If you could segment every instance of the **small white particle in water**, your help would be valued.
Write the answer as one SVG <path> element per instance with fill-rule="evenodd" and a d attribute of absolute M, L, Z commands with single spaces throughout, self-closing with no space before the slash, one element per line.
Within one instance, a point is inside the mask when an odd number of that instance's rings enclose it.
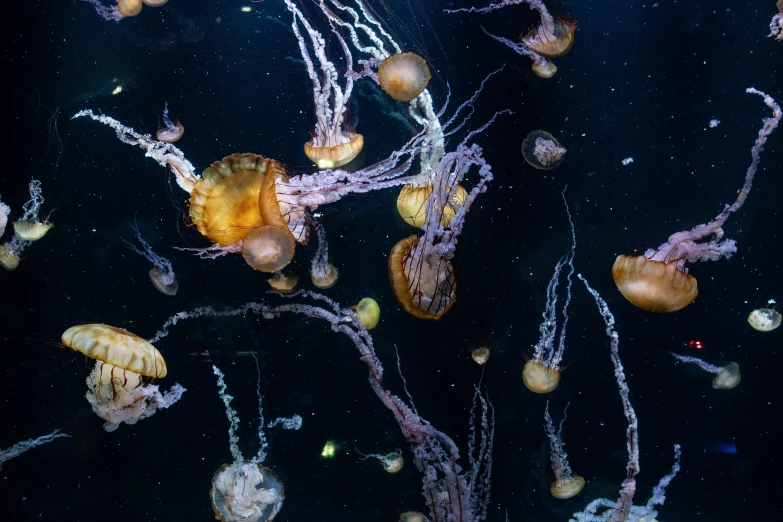
<path fill-rule="evenodd" d="M 623 159 L 622 162 L 623 165 L 627 165 L 634 162 L 632 161 L 634 161 L 632 157 L 630 157 Z"/>
<path fill-rule="evenodd" d="M 709 126 L 710 128 L 714 128 L 718 126 L 720 123 L 720 121 L 716 119 L 712 119 L 711 121 L 710 119 Z"/>

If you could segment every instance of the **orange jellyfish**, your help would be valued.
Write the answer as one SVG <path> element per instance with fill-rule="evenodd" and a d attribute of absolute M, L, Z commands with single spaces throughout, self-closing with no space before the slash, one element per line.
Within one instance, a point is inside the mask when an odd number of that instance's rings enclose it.
<path fill-rule="evenodd" d="M 534 130 L 529 133 L 523 141 L 521 147 L 523 156 L 527 163 L 537 169 L 544 170 L 552 170 L 561 164 L 565 156 L 566 150 L 557 139 L 547 132 L 543 130 Z"/>
<path fill-rule="evenodd" d="M 564 416 L 559 429 L 556 433 L 548 408 L 549 401 L 547 401 L 545 412 L 545 430 L 550 442 L 550 457 L 555 478 L 552 482 L 550 488 L 550 492 L 553 497 L 560 499 L 569 499 L 579 494 L 584 487 L 585 483 L 584 478 L 572 472 L 567 459 L 567 455 L 564 449 L 561 434 L 564 421 L 565 423 L 567 407 L 564 411 Z"/>
<path fill-rule="evenodd" d="M 293 292 L 297 285 L 298 281 L 298 276 L 287 276 L 281 271 L 277 271 L 272 278 L 268 279 L 267 282 L 272 289 L 280 293 L 289 293 Z"/>
<path fill-rule="evenodd" d="M 397 199 L 397 208 L 398 212 L 405 222 L 417 228 L 421 228 L 425 221 L 426 209 L 426 203 L 428 196 L 433 192 L 433 187 L 430 183 L 422 186 L 408 185 L 403 186 Z M 441 221 L 442 227 L 448 227 L 452 219 L 464 202 L 467 197 L 467 192 L 463 187 L 458 185 L 456 193 L 451 196 L 448 203 L 444 209 Z"/>
<path fill-rule="evenodd" d="M 163 117 L 164 123 L 164 127 L 158 130 L 156 134 L 157 139 L 162 142 L 171 143 L 177 142 L 184 134 L 184 126 L 179 122 L 172 121 L 169 117 L 167 103 L 165 103 Z"/>
<path fill-rule="evenodd" d="M 750 192 L 763 148 L 768 136 L 774 131 L 783 115 L 780 107 L 770 96 L 750 87 L 746 92 L 761 95 L 766 105 L 772 109 L 774 116 L 765 119 L 751 152 L 752 161 L 747 170 L 744 183 L 735 200 L 711 221 L 686 231 L 674 233 L 657 249 L 649 249 L 641 256 L 618 255 L 612 268 L 612 276 L 619 290 L 628 301 L 646 311 L 664 313 L 677 311 L 689 305 L 698 295 L 697 280 L 687 272 L 686 264 L 729 257 L 737 251 L 736 242 L 730 239 L 723 239 L 724 233 L 723 226 L 731 214 L 741 208 Z"/>
<path fill-rule="evenodd" d="M 534 27 L 528 32 L 520 35 L 520 40 L 530 49 L 536 53 L 548 59 L 561 57 L 568 53 L 574 42 L 574 34 L 577 27 L 577 22 L 563 16 L 552 19 L 546 19 L 542 16 L 541 22 L 538 26 Z"/>
<path fill-rule="evenodd" d="M 408 102 L 419 96 L 426 88 L 431 78 L 430 70 L 425 60 L 413 52 L 407 52 L 389 56 L 382 61 L 377 72 L 378 81 L 382 89 L 392 98 L 401 102 Z"/>
<path fill-rule="evenodd" d="M 165 409 L 177 402 L 186 390 L 177 383 L 167 392 L 161 394 L 157 385 L 144 383 L 143 376 L 155 379 L 166 377 L 167 371 L 166 363 L 158 350 L 150 343 L 126 330 L 103 324 L 85 324 L 71 327 L 62 334 L 63 344 L 97 361 L 93 370 L 87 378 L 88 391 L 87 398 L 95 413 L 105 421 L 104 429 L 109 432 L 116 430 L 122 422 L 133 425 L 140 420 L 152 416 L 159 408 Z"/>
<path fill-rule="evenodd" d="M 279 271 L 290 263 L 295 253 L 295 242 L 289 230 L 285 228 L 273 225 L 265 225 L 254 229 L 243 239 L 242 250 L 243 259 L 255 270 L 272 273 Z"/>
<path fill-rule="evenodd" d="M 116 0 L 118 10 L 122 15 L 127 17 L 134 16 L 138 15 L 141 11 L 142 7 L 142 0 Z"/>

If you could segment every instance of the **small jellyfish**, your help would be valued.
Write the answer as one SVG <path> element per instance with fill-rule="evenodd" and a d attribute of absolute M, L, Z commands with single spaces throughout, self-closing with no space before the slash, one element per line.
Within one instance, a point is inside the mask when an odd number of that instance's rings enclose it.
<path fill-rule="evenodd" d="M 755 329 L 762 332 L 768 332 L 774 330 L 780 326 L 782 318 L 780 313 L 776 310 L 772 308 L 761 308 L 751 312 L 748 317 L 748 323 Z"/>
<path fill-rule="evenodd" d="M 142 0 L 143 3 L 148 6 L 153 7 L 158 7 L 163 5 L 167 3 L 169 1 L 167 0 Z"/>
<path fill-rule="evenodd" d="M 105 421 L 104 428 L 108 433 L 114 431 L 124 422 L 131 425 L 154 414 L 159 408 L 166 409 L 178 401 L 186 390 L 177 383 L 167 392 L 161 394 L 157 385 L 144 383 L 143 377 L 162 378 L 167 375 L 166 363 L 159 351 L 150 343 L 126 330 L 103 324 L 85 324 L 71 327 L 62 334 L 62 344 L 97 361 L 93 370 L 87 378 L 88 391 L 86 396 L 95 413 Z"/>
<path fill-rule="evenodd" d="M 532 28 L 529 32 L 520 35 L 520 40 L 530 49 L 539 55 L 549 59 L 561 57 L 568 53 L 573 45 L 574 41 L 574 33 L 578 26 L 577 21 L 561 16 L 550 20 L 542 20 L 541 24 Z"/>
<path fill-rule="evenodd" d="M 490 349 L 487 347 L 479 347 L 472 351 L 471 356 L 472 358 L 477 364 L 482 365 L 486 363 L 490 355 Z"/>
<path fill-rule="evenodd" d="M 566 418 L 567 405 L 564 411 L 564 416 L 556 433 L 548 408 L 549 402 L 547 401 L 545 412 L 545 431 L 550 442 L 550 456 L 555 479 L 551 484 L 550 491 L 553 497 L 560 499 L 569 499 L 579 494 L 584 487 L 585 483 L 584 478 L 572 472 L 569 464 L 562 440 L 562 428 Z"/>
<path fill-rule="evenodd" d="M 425 518 L 423 514 L 419 512 L 408 511 L 401 514 L 399 518 L 399 522 L 425 522 Z"/>
<path fill-rule="evenodd" d="M 562 163 L 566 150 L 557 139 L 547 132 L 542 130 L 536 130 L 529 132 L 522 143 L 522 153 L 528 164 L 538 169 L 545 170 L 553 170 Z"/>
<path fill-rule="evenodd" d="M 285 228 L 272 225 L 264 225 L 251 231 L 243 241 L 242 248 L 242 254 L 245 260 L 253 269 L 264 272 L 273 273 L 279 271 L 290 263 L 294 255 L 295 249 L 295 242 L 290 232 Z"/>
<path fill-rule="evenodd" d="M 431 78 L 430 70 L 425 60 L 413 52 L 407 52 L 389 56 L 382 61 L 377 71 L 378 81 L 382 89 L 392 98 L 401 102 L 409 102 L 421 94 L 426 88 Z"/>
<path fill-rule="evenodd" d="M 141 11 L 142 7 L 142 0 L 116 0 L 118 10 L 122 15 L 126 16 L 134 16 L 138 15 Z"/>
<path fill-rule="evenodd" d="M 397 209 L 400 215 L 406 223 L 417 228 L 421 228 L 426 219 L 426 202 L 430 195 L 434 189 L 432 184 L 428 184 L 422 186 L 404 185 L 399 194 L 397 200 Z M 442 208 L 441 225 L 445 228 L 449 227 L 452 219 L 460 208 L 467 198 L 467 192 L 461 185 L 457 185 L 457 192 L 453 194 L 446 205 Z"/>
<path fill-rule="evenodd" d="M 285 294 L 293 292 L 297 285 L 298 281 L 298 276 L 287 276 L 281 271 L 277 271 L 272 278 L 268 279 L 267 282 L 274 291 Z"/>
<path fill-rule="evenodd" d="M 318 247 L 315 255 L 312 261 L 310 273 L 313 285 L 320 289 L 328 289 L 335 285 L 339 276 L 338 270 L 329 262 L 328 247 L 325 236 L 325 231 L 323 227 L 317 227 Z"/>
<path fill-rule="evenodd" d="M 741 378 L 739 365 L 735 362 L 731 362 L 725 366 L 721 367 L 716 366 L 694 357 L 684 356 L 670 352 L 675 358 L 683 362 L 695 364 L 704 370 L 715 375 L 712 386 L 715 389 L 732 389 L 740 383 Z"/>
<path fill-rule="evenodd" d="M 163 118 L 165 127 L 157 131 L 156 136 L 159 141 L 170 143 L 176 142 L 181 138 L 184 133 L 184 127 L 181 123 L 172 121 L 169 117 L 167 101 L 164 106 Z M 146 4 L 149 0 L 145 0 Z"/>
<path fill-rule="evenodd" d="M 140 250 L 130 242 L 123 240 L 126 243 L 127 247 L 145 258 L 154 265 L 150 270 L 149 275 L 150 279 L 154 286 L 162 293 L 166 295 L 172 296 L 176 295 L 178 288 L 178 284 L 171 264 L 169 260 L 160 256 L 155 253 L 147 242 L 142 237 L 137 224 L 134 223 L 133 228 L 137 238 L 143 250 Z"/>
<path fill-rule="evenodd" d="M 375 300 L 366 296 L 355 306 L 351 308 L 356 314 L 360 322 L 364 327 L 365 329 L 370 330 L 377 326 L 380 316 L 380 310 L 379 306 Z"/>
<path fill-rule="evenodd" d="M 398 472 L 402 469 L 404 461 L 402 457 L 402 452 L 399 450 L 386 454 L 370 454 L 366 455 L 356 451 L 362 456 L 362 460 L 369 458 L 374 458 L 380 462 L 386 472 L 390 473 L 394 473 Z"/>
<path fill-rule="evenodd" d="M 23 206 L 24 215 L 18 220 L 13 222 L 14 231 L 17 237 L 24 241 L 35 241 L 42 238 L 53 226 L 47 219 L 42 221 L 40 217 L 40 207 L 45 202 L 42 194 L 41 181 L 33 179 L 29 185 L 30 199 Z"/>

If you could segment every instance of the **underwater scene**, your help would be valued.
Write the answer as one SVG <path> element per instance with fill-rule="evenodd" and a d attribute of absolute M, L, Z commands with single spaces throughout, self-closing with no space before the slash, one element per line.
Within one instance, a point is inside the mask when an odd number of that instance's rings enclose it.
<path fill-rule="evenodd" d="M 783 1 L 628 0 L 32 0 L 12 3 L 2 60 L 7 75 L 5 152 L 10 161 L 0 175 L 0 263 L 3 421 L 0 425 L 0 521 L 319 522 L 768 522 L 783 520 L 780 379 L 783 288 L 783 129 Z"/>

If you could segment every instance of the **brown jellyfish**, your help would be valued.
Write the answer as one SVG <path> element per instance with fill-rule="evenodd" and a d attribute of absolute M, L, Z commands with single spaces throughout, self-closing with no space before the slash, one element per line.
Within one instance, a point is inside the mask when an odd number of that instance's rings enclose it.
<path fill-rule="evenodd" d="M 393 248 L 389 256 L 388 269 L 391 284 L 395 297 L 405 311 L 420 319 L 437 320 L 451 308 L 456 300 L 456 277 L 451 263 L 445 258 L 435 255 L 426 255 L 427 251 L 417 235 L 412 235 L 398 242 Z"/>
<path fill-rule="evenodd" d="M 417 228 L 421 228 L 425 221 L 426 215 L 426 202 L 433 190 L 431 183 L 423 186 L 404 185 L 397 199 L 397 210 L 405 222 Z M 441 223 L 444 228 L 449 226 L 451 220 L 467 198 L 467 192 L 461 185 L 457 185 L 457 193 L 452 195 L 448 203 L 444 208 L 441 218 Z"/>
<path fill-rule="evenodd" d="M 255 270 L 272 273 L 279 271 L 290 263 L 293 257 L 295 249 L 295 242 L 289 230 L 280 226 L 270 225 L 265 225 L 254 229 L 243 239 L 242 253 L 244 260 Z"/>
<path fill-rule="evenodd" d="M 131 16 L 135 16 L 139 14 L 142 8 L 142 0 L 116 0 L 118 10 L 122 15 L 130 17 Z"/>
<path fill-rule="evenodd" d="M 479 347 L 471 352 L 471 357 L 477 364 L 482 365 L 486 363 L 490 355 L 490 349 L 487 347 Z"/>
<path fill-rule="evenodd" d="M 173 143 L 178 141 L 184 133 L 184 126 L 179 122 L 175 122 L 170 119 L 168 113 L 168 108 L 167 103 L 164 106 L 163 121 L 164 119 L 164 127 L 157 131 L 156 136 L 158 140 L 167 143 Z"/>
<path fill-rule="evenodd" d="M 650 259 L 645 256 L 631 256 L 619 255 L 612 268 L 612 275 L 615 282 L 622 295 L 633 304 L 646 311 L 657 313 L 667 313 L 677 311 L 687 306 L 695 300 L 698 294 L 697 280 L 682 270 L 677 263 L 668 263 Z"/>
<path fill-rule="evenodd" d="M 523 371 L 523 383 L 530 391 L 540 394 L 545 394 L 555 390 L 558 386 L 560 381 L 560 371 L 535 361 L 530 360 L 525 365 Z"/>
<path fill-rule="evenodd" d="M 430 70 L 425 60 L 413 52 L 408 52 L 389 56 L 382 61 L 377 71 L 378 81 L 382 89 L 392 98 L 401 102 L 409 102 L 421 94 L 426 88 L 431 76 Z"/>
<path fill-rule="evenodd" d="M 291 188 L 288 186 L 289 178 L 283 166 L 275 161 L 274 168 L 270 169 L 260 188 L 258 199 L 258 206 L 262 219 L 265 224 L 280 226 L 289 230 L 295 241 L 301 244 L 306 244 L 309 240 L 309 229 L 308 218 L 305 212 L 305 208 L 294 201 L 289 202 L 288 194 L 284 191 Z"/>
<path fill-rule="evenodd" d="M 379 322 L 380 316 L 380 310 L 379 306 L 375 300 L 366 296 L 355 306 L 351 308 L 356 314 L 364 328 L 371 331 Z"/>
<path fill-rule="evenodd" d="M 363 147 L 364 143 L 364 137 L 360 134 L 345 131 L 339 135 L 339 143 L 332 145 L 328 142 L 322 145 L 315 139 L 304 144 L 304 151 L 308 158 L 321 169 L 333 169 L 344 165 L 350 162 L 359 154 Z"/>
<path fill-rule="evenodd" d="M 531 67 L 534 73 L 538 76 L 542 78 L 548 79 L 554 76 L 557 72 L 557 67 L 552 61 L 548 60 L 544 60 L 540 61 L 534 61 Z"/>
<path fill-rule="evenodd" d="M 523 156 L 527 163 L 536 168 L 542 170 L 553 170 L 562 163 L 566 150 L 556 138 L 546 131 L 542 130 L 535 130 L 528 133 L 522 143 L 521 149 Z"/>
<path fill-rule="evenodd" d="M 520 35 L 520 40 L 530 49 L 542 56 L 549 59 L 561 57 L 568 53 L 574 42 L 574 33 L 578 25 L 576 21 L 563 17 L 554 18 L 549 24 L 542 16 L 542 23 L 532 28 L 528 33 Z"/>
<path fill-rule="evenodd" d="M 287 276 L 281 271 L 276 271 L 273 277 L 267 280 L 267 282 L 273 290 L 284 294 L 293 292 L 297 285 L 298 281 L 298 276 Z"/>

